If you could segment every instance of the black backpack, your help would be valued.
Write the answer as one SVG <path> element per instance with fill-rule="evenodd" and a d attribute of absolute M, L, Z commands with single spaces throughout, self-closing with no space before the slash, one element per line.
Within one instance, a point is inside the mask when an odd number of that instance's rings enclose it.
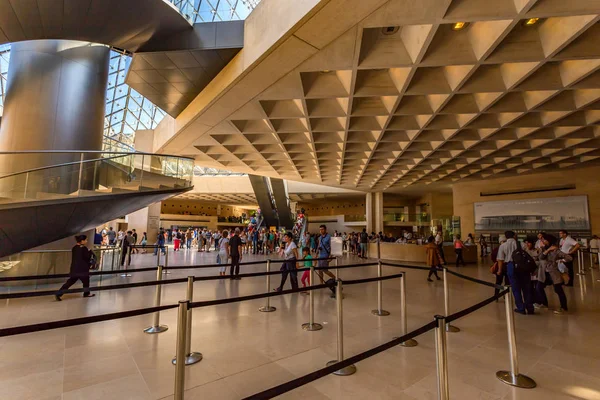
<path fill-rule="evenodd" d="M 538 268 L 533 258 L 524 250 L 517 248 L 512 254 L 512 258 L 515 269 L 522 272 L 531 274 Z"/>
<path fill-rule="evenodd" d="M 364 232 L 363 231 L 360 235 L 361 244 L 362 243 L 367 243 L 368 241 L 368 234 Z"/>

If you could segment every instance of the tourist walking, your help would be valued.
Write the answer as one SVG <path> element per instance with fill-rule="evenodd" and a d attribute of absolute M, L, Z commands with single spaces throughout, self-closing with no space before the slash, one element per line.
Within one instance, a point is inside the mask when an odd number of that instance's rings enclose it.
<path fill-rule="evenodd" d="M 283 238 L 286 247 L 280 249 L 279 254 L 285 258 L 281 268 L 282 274 L 280 286 L 273 290 L 278 292 L 282 291 L 289 274 L 291 283 L 292 289 L 298 289 L 297 266 L 297 261 L 299 258 L 297 246 L 293 240 L 293 236 L 290 232 L 286 232 Z"/>
<path fill-rule="evenodd" d="M 238 276 L 240 271 L 240 262 L 242 258 L 243 245 L 240 236 L 240 229 L 236 228 L 234 232 L 234 236 L 229 239 L 229 252 L 231 259 L 231 266 L 230 270 L 231 280 L 240 280 L 242 279 Z"/>
<path fill-rule="evenodd" d="M 90 268 L 95 265 L 95 259 L 92 251 L 87 248 L 87 235 L 79 235 L 75 236 L 76 244 L 71 251 L 72 253 L 69 277 L 65 284 L 56 292 L 55 297 L 56 301 L 61 301 L 62 294 L 79 280 L 81 281 L 84 289 L 83 297 L 93 297 L 96 295 L 89 292 L 90 273 Z"/>
<path fill-rule="evenodd" d="M 229 244 L 228 231 L 224 230 L 222 233 L 222 238 L 219 240 L 218 247 L 217 263 L 221 265 L 219 272 L 221 276 L 226 276 L 226 265 L 230 256 L 230 249 Z"/>
<path fill-rule="evenodd" d="M 460 263 L 464 266 L 467 266 L 466 265 L 463 258 L 463 254 L 464 244 L 461 240 L 461 235 L 457 234 L 454 242 L 454 246 L 456 255 L 456 267 L 458 268 Z"/>
<path fill-rule="evenodd" d="M 544 280 L 552 281 L 553 288 L 559 299 L 560 304 L 560 308 L 554 311 L 555 314 L 560 315 L 566 313 L 568 309 L 567 299 L 563 289 L 563 284 L 565 284 L 565 275 L 568 276 L 566 266 L 563 267 L 565 272 L 560 271 L 561 265 L 570 262 L 574 259 L 568 254 L 563 253 L 557 246 L 558 242 L 557 238 L 552 235 L 544 234 L 543 241 L 545 246 L 543 251 L 540 255 L 540 260 L 545 261 L 544 265 L 546 274 L 546 278 L 551 278 Z"/>
<path fill-rule="evenodd" d="M 437 271 L 441 267 L 442 259 L 439 253 L 438 246 L 434 243 L 435 239 L 434 236 L 430 236 L 427 240 L 426 250 L 427 260 L 427 264 L 430 268 L 427 280 L 429 282 L 434 282 L 431 278 L 432 275 L 435 275 L 436 279 L 440 281 L 440 277 L 438 276 Z"/>

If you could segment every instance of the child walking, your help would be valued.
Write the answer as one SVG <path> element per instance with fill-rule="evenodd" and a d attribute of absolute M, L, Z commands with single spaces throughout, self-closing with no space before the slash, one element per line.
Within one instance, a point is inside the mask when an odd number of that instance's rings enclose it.
<path fill-rule="evenodd" d="M 303 267 L 305 268 L 309 268 L 313 266 L 312 256 L 310 254 L 310 248 L 308 247 L 303 247 L 302 252 L 304 263 Z M 309 285 L 310 284 L 309 280 L 310 274 L 310 270 L 305 270 L 301 278 L 301 281 L 304 289 L 307 285 L 307 281 Z M 300 293 L 304 294 L 308 294 L 308 292 L 304 291 Z"/>

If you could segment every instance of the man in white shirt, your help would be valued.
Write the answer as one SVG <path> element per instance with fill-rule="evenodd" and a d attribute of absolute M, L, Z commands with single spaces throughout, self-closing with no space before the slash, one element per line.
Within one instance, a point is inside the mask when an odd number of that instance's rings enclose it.
<path fill-rule="evenodd" d="M 512 289 L 516 307 L 514 311 L 523 315 L 527 314 L 534 315 L 533 297 L 530 274 L 526 272 L 515 270 L 513 260 L 513 252 L 518 249 L 518 244 L 515 238 L 515 233 L 512 231 L 505 231 L 506 242 L 502 243 L 498 249 L 497 260 L 500 271 L 506 270 Z"/>
<path fill-rule="evenodd" d="M 597 235 L 593 235 L 592 240 L 590 240 L 590 250 L 593 256 L 593 262 L 596 264 L 600 263 L 599 262 L 598 254 L 600 250 L 600 239 Z"/>
<path fill-rule="evenodd" d="M 569 235 L 568 231 L 564 230 L 560 230 L 559 233 L 561 239 L 559 244 L 561 252 L 571 255 L 574 259 L 578 250 L 580 249 L 580 245 Z M 568 284 L 564 285 L 573 287 L 574 275 L 574 270 L 573 261 L 568 262 L 564 262 L 568 270 L 568 274 L 570 279 Z"/>

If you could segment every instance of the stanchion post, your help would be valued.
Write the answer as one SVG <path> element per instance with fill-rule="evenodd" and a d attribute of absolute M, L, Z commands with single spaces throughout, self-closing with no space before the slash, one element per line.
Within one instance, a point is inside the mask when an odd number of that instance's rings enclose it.
<path fill-rule="evenodd" d="M 585 274 L 585 267 L 583 261 L 584 259 L 583 254 L 581 250 L 579 250 L 578 249 L 577 254 L 578 271 L 577 275 L 582 276 L 586 275 Z"/>
<path fill-rule="evenodd" d="M 309 322 L 302 325 L 302 329 L 306 331 L 317 331 L 322 329 L 323 327 L 322 325 L 314 322 L 314 290 L 309 290 Z M 314 265 L 311 265 L 309 275 L 309 286 L 313 287 L 314 281 Z"/>
<path fill-rule="evenodd" d="M 153 321 L 153 325 L 145 329 L 144 328 L 144 332 L 150 334 L 160 333 L 168 330 L 168 326 L 164 325 L 160 325 L 160 312 L 154 312 Z M 159 281 L 159 284 L 156 285 L 155 294 L 155 306 L 158 307 L 161 305 L 161 300 L 162 286 L 160 282 L 162 279 L 162 273 L 163 267 L 159 265 L 157 269 L 157 281 Z"/>
<path fill-rule="evenodd" d="M 378 236 L 377 241 L 377 256 L 378 262 L 381 258 L 380 245 L 380 239 Z"/>
<path fill-rule="evenodd" d="M 449 315 L 449 293 L 447 275 L 447 268 L 443 266 L 443 276 L 444 298 L 444 304 L 445 316 Z M 459 328 L 448 323 L 447 325 L 446 323 L 446 332 L 456 333 L 457 332 L 461 332 Z"/>
<path fill-rule="evenodd" d="M 435 318 L 437 322 L 437 326 L 435 329 L 436 366 L 437 374 L 438 398 L 440 400 L 449 400 L 448 366 L 447 357 L 447 352 L 446 327 L 445 317 L 437 315 L 433 318 Z"/>
<path fill-rule="evenodd" d="M 343 328 L 343 297 L 342 293 L 343 289 L 343 281 L 338 279 L 336 282 L 337 283 L 336 292 L 337 316 L 337 360 L 330 361 L 326 364 L 329 366 L 344 360 Z M 332 373 L 336 375 L 342 376 L 346 376 L 354 374 L 357 370 L 355 365 L 351 365 L 336 371 Z"/>
<path fill-rule="evenodd" d="M 111 264 L 111 271 L 115 270 L 114 269 L 115 257 L 115 247 L 112 247 L 112 251 Z"/>
<path fill-rule="evenodd" d="M 169 249 L 166 245 L 165 247 L 164 266 L 163 273 L 166 274 L 171 274 L 171 272 L 167 270 L 168 268 Z"/>
<path fill-rule="evenodd" d="M 266 297 L 266 305 L 260 308 L 259 309 L 260 312 L 271 312 L 276 311 L 276 308 L 270 305 L 270 297 Z M 270 274 L 267 274 L 270 272 L 271 268 L 271 260 L 267 258 L 267 270 L 266 281 L 267 293 L 271 291 L 270 286 Z"/>
<path fill-rule="evenodd" d="M 192 309 L 188 309 L 186 321 L 186 329 L 185 360 L 185 365 L 191 365 L 197 363 L 202 360 L 203 356 L 200 352 L 191 352 L 192 326 Z M 193 302 L 193 294 L 194 276 L 188 276 L 187 289 L 187 300 L 189 303 Z M 172 359 L 172 364 L 175 365 L 177 364 L 177 356 Z"/>
<path fill-rule="evenodd" d="M 390 314 L 389 312 L 383 309 L 383 281 L 379 280 L 377 283 L 377 309 L 371 311 L 372 314 L 378 316 L 389 316 Z M 382 261 L 378 260 L 377 270 L 378 278 L 382 278 Z"/>
<path fill-rule="evenodd" d="M 176 358 L 184 359 L 186 355 L 187 317 L 188 316 L 189 300 L 179 301 L 178 316 L 177 331 L 176 354 Z M 175 365 L 174 400 L 184 400 L 185 382 L 185 363 L 177 363 Z"/>
<path fill-rule="evenodd" d="M 514 322 L 513 299 L 512 292 L 509 287 L 507 287 L 508 291 L 505 296 L 505 304 L 507 324 L 508 339 L 510 362 L 510 371 L 498 371 L 496 375 L 498 379 L 507 384 L 515 387 L 532 389 L 536 387 L 536 382 L 532 379 L 519 373 L 516 337 Z"/>
<path fill-rule="evenodd" d="M 406 280 L 405 282 L 406 273 L 402 271 L 402 275 L 400 278 L 401 300 L 401 324 L 402 324 L 401 328 L 403 337 L 408 333 L 407 315 L 406 292 Z M 410 339 L 406 341 L 399 344 L 404 347 L 414 347 L 418 345 L 418 342 L 414 339 Z"/>

